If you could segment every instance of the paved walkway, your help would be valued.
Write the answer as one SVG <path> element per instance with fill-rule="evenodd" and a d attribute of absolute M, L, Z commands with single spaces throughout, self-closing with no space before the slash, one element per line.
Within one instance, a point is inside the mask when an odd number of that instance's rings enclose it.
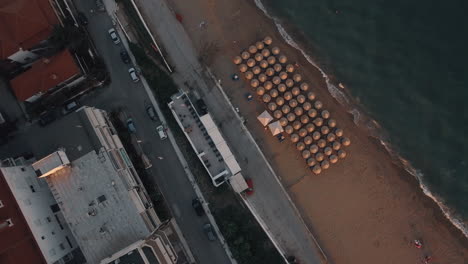
<path fill-rule="evenodd" d="M 302 263 L 320 263 L 322 258 L 311 235 L 288 196 L 259 150 L 237 115 L 232 109 L 232 107 L 218 87 L 206 77 L 197 59 L 197 55 L 190 39 L 181 24 L 177 21 L 164 0 L 138 0 L 137 3 L 143 12 L 143 16 L 165 51 L 168 55 L 170 63 L 175 67 L 174 79 L 180 88 L 187 90 L 192 89 L 204 98 L 209 110 L 214 116 L 243 170 L 244 175 L 253 179 L 255 186 L 255 194 L 247 199 L 249 206 L 267 227 L 269 233 L 283 253 L 289 255 L 294 255 L 300 259 Z"/>

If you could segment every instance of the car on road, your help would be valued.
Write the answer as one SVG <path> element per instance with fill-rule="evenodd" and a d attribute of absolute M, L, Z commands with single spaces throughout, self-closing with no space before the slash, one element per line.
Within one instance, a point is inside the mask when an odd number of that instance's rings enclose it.
<path fill-rule="evenodd" d="M 103 12 L 105 11 L 105 7 L 102 1 L 103 0 L 97 0 L 95 1 L 96 5 L 98 11 Z"/>
<path fill-rule="evenodd" d="M 51 111 L 47 112 L 43 112 L 39 117 L 39 125 L 43 127 L 51 123 L 56 120 L 56 117 L 55 112 Z"/>
<path fill-rule="evenodd" d="M 140 80 L 136 72 L 135 67 L 134 69 L 133 67 L 128 70 L 128 71 L 133 82 L 135 82 L 135 83 L 140 81 Z"/>
<path fill-rule="evenodd" d="M 213 241 L 217 240 L 216 239 L 216 236 L 213 228 L 211 224 L 210 223 L 206 223 L 203 225 L 203 229 L 208 239 L 208 240 Z"/>
<path fill-rule="evenodd" d="M 156 121 L 158 119 L 156 115 L 154 107 L 152 105 L 148 105 L 146 108 L 146 111 L 148 115 L 150 118 L 151 119 L 154 121 Z"/>
<path fill-rule="evenodd" d="M 159 136 L 161 140 L 163 140 L 167 138 L 167 133 L 166 135 L 165 128 L 162 126 L 164 125 L 161 125 L 156 128 Z"/>
<path fill-rule="evenodd" d="M 120 56 L 122 60 L 125 64 L 129 64 L 130 62 L 130 58 L 126 50 L 121 50 L 120 52 Z"/>
<path fill-rule="evenodd" d="M 79 108 L 79 106 L 77 102 L 76 101 L 72 101 L 70 102 L 69 102 L 63 107 L 62 112 L 63 115 L 66 115 L 71 112 Z"/>
<path fill-rule="evenodd" d="M 111 38 L 114 43 L 114 44 L 118 44 L 120 43 L 120 39 L 117 34 L 117 33 L 114 28 L 112 28 L 108 30 L 108 32 Z"/>
<path fill-rule="evenodd" d="M 199 199 L 196 198 L 192 200 L 192 206 L 194 209 L 198 217 L 199 216 L 203 216 L 204 214 L 205 213 L 201 203 L 199 200 Z"/>
<path fill-rule="evenodd" d="M 77 19 L 79 23 L 83 26 L 89 25 L 88 24 L 88 20 L 84 13 L 82 12 L 78 12 L 77 15 Z"/>
<path fill-rule="evenodd" d="M 128 131 L 131 133 L 136 133 L 136 128 L 132 118 L 128 118 L 126 122 Z"/>

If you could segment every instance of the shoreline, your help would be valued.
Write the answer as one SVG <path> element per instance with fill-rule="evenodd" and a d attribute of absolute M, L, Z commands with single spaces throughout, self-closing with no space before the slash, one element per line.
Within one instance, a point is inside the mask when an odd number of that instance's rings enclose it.
<path fill-rule="evenodd" d="M 358 127 L 366 129 L 371 137 L 375 139 L 379 145 L 385 149 L 394 161 L 395 165 L 404 170 L 408 174 L 417 180 L 417 184 L 422 192 L 437 206 L 446 219 L 450 221 L 452 225 L 462 233 L 465 238 L 468 238 L 468 226 L 463 223 L 462 217 L 450 212 L 453 211 L 456 213 L 456 209 L 450 207 L 445 204 L 442 198 L 432 192 L 429 186 L 424 183 L 423 179 L 424 175 L 413 166 L 410 161 L 405 158 L 396 150 L 394 145 L 382 135 L 386 133 L 376 120 L 371 118 L 364 106 L 357 102 L 352 96 L 347 88 L 338 89 L 338 81 L 334 77 L 330 77 L 307 52 L 311 47 L 304 48 L 302 43 L 307 42 L 303 33 L 291 28 L 294 26 L 284 25 L 283 21 L 271 14 L 261 0 L 253 0 L 256 6 L 274 23 L 284 40 L 293 48 L 299 51 L 311 65 L 317 68 L 322 74 L 330 94 L 339 104 L 348 109 L 348 113 L 352 115 L 354 122 Z M 299 36 L 300 41 L 295 39 L 291 34 Z"/>
<path fill-rule="evenodd" d="M 212 41 L 219 45 L 219 51 L 211 67 L 222 81 L 225 88 L 233 103 L 241 109 L 241 114 L 251 120 L 255 120 L 255 115 L 265 107 L 256 101 L 249 103 L 243 99 L 248 86 L 244 81 L 235 83 L 229 78 L 230 74 L 237 71 L 230 59 L 251 44 L 267 34 L 273 37 L 273 46 L 279 46 L 291 61 L 297 61 L 300 66 L 299 71 L 311 86 L 319 98 L 351 139 L 353 143 L 349 149 L 349 157 L 319 176 L 312 175 L 305 167 L 303 161 L 298 159 L 298 153 L 289 141 L 279 144 L 276 139 L 265 135 L 263 129 L 254 121 L 248 122 L 247 126 L 293 199 L 303 218 L 331 259 L 339 263 L 374 263 L 378 261 L 385 263 L 419 263 L 422 254 L 430 254 L 449 263 L 465 263 L 468 259 L 468 240 L 445 216 L 439 206 L 428 196 L 424 194 L 416 177 L 409 177 L 408 172 L 398 165 L 378 139 L 368 136 L 366 127 L 356 126 L 353 115 L 347 107 L 336 103 L 336 99 L 331 95 L 321 72 L 307 61 L 301 52 L 285 42 L 275 24 L 256 5 L 253 0 L 216 0 L 198 0 L 188 3 L 182 0 L 169 0 L 176 11 L 184 15 L 183 25 L 199 52 L 203 50 L 203 44 Z M 424 240 L 425 246 L 423 251 L 415 250 L 410 241 L 416 238 Z M 207 21 L 207 29 L 197 28 L 200 21 Z M 253 27 L 245 26 L 244 19 L 257 26 Z"/>

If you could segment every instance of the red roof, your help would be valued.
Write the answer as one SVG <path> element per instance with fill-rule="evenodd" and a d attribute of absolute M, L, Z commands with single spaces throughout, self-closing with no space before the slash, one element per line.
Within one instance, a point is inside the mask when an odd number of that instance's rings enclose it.
<path fill-rule="evenodd" d="M 0 199 L 5 207 L 0 208 L 0 223 L 1 223 L 8 219 L 12 219 L 13 226 L 0 229 L 0 263 L 17 263 L 40 264 L 44 264 L 46 263 L 40 250 L 24 218 L 14 197 L 5 180 L 1 171 L 0 172 Z"/>
<path fill-rule="evenodd" d="M 31 48 L 36 45 L 41 41 L 47 39 L 53 30 L 53 26 L 59 23 L 58 19 L 48 0 L 0 0 L 0 59 L 3 59 L 15 53 L 20 47 L 26 50 Z"/>
<path fill-rule="evenodd" d="M 65 50 L 60 53 L 52 57 L 39 60 L 32 65 L 32 68 L 14 78 L 11 82 L 11 85 L 16 96 L 19 100 L 23 101 L 40 92 L 45 92 L 78 74 L 80 74 L 80 70 L 73 59 L 72 56 L 68 50 Z"/>

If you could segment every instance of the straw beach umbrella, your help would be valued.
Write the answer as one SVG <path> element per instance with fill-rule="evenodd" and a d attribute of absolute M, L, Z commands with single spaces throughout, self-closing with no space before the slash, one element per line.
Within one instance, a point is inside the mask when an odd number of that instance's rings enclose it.
<path fill-rule="evenodd" d="M 294 85 L 294 81 L 291 79 L 287 79 L 285 82 L 286 86 L 289 88 L 290 88 Z"/>
<path fill-rule="evenodd" d="M 329 158 L 331 164 L 334 164 L 338 162 L 338 157 L 337 156 L 333 154 L 333 156 L 332 154 Z"/>
<path fill-rule="evenodd" d="M 317 100 L 318 101 L 315 101 L 314 105 L 315 109 L 319 110 L 323 107 L 323 103 L 322 102 Z"/>
<path fill-rule="evenodd" d="M 241 53 L 241 58 L 244 60 L 248 60 L 246 59 L 250 58 L 250 53 L 246 51 L 245 51 Z"/>
<path fill-rule="evenodd" d="M 262 50 L 264 47 L 264 43 L 262 42 L 256 42 L 256 44 L 255 45 L 258 50 Z"/>
<path fill-rule="evenodd" d="M 313 141 L 312 137 L 311 136 L 307 136 L 304 138 L 304 142 L 306 145 L 310 145 Z"/>
<path fill-rule="evenodd" d="M 241 63 L 242 62 L 242 58 L 239 56 L 235 56 L 233 59 L 233 63 L 237 65 Z"/>
<path fill-rule="evenodd" d="M 299 95 L 300 93 L 300 89 L 297 87 L 295 87 L 291 89 L 292 94 L 295 96 Z"/>
<path fill-rule="evenodd" d="M 295 120 L 296 116 L 294 113 L 291 113 L 287 114 L 287 117 L 288 121 L 293 122 Z"/>
<path fill-rule="evenodd" d="M 270 50 L 268 48 L 264 48 L 261 52 L 262 56 L 266 58 L 270 56 Z"/>
<path fill-rule="evenodd" d="M 250 71 L 246 71 L 244 75 L 247 80 L 251 80 L 254 76 L 254 74 Z"/>
<path fill-rule="evenodd" d="M 308 116 L 311 118 L 315 118 L 317 115 L 317 111 L 315 109 L 312 109 L 308 110 Z"/>
<path fill-rule="evenodd" d="M 285 92 L 287 88 L 285 84 L 281 83 L 280 83 L 277 88 L 278 88 L 278 91 L 284 93 Z"/>
<path fill-rule="evenodd" d="M 263 85 L 264 86 L 266 90 L 271 90 L 273 86 L 273 85 L 270 81 L 266 81 Z"/>
<path fill-rule="evenodd" d="M 342 137 L 343 135 L 343 129 L 339 128 L 335 129 L 335 135 L 338 137 Z"/>
<path fill-rule="evenodd" d="M 326 170 L 327 169 L 330 167 L 330 164 L 328 160 L 323 160 L 320 164 L 322 169 Z"/>
<path fill-rule="evenodd" d="M 323 110 L 321 113 L 322 118 L 324 119 L 328 119 L 330 116 L 330 114 L 328 110 Z"/>
<path fill-rule="evenodd" d="M 314 132 L 313 132 L 312 136 L 315 141 L 319 140 L 321 136 L 320 132 L 316 131 Z"/>
<path fill-rule="evenodd" d="M 258 74 L 261 72 L 261 68 L 259 66 L 255 66 L 252 68 L 252 72 L 257 75 Z"/>
<path fill-rule="evenodd" d="M 298 103 L 295 99 L 291 99 L 289 102 L 289 106 L 292 108 L 295 108 L 298 104 Z"/>
<path fill-rule="evenodd" d="M 276 98 L 279 94 L 277 90 L 275 89 L 271 89 L 269 93 L 272 98 Z"/>
<path fill-rule="evenodd" d="M 300 119 L 301 121 L 301 123 L 305 124 L 309 123 L 309 117 L 306 115 L 302 115 Z"/>
<path fill-rule="evenodd" d="M 328 121 L 328 125 L 331 129 L 332 128 L 336 127 L 336 120 L 334 119 L 329 119 Z"/>
<path fill-rule="evenodd" d="M 307 96 L 310 101 L 311 101 L 315 100 L 316 96 L 314 92 L 311 91 L 307 93 Z"/>
<path fill-rule="evenodd" d="M 303 110 L 302 107 L 298 106 L 300 107 L 297 107 L 294 109 L 294 113 L 297 114 L 295 115 L 299 117 L 300 116 L 303 114 Z"/>
<path fill-rule="evenodd" d="M 288 114 L 290 111 L 290 107 L 287 105 L 283 105 L 282 107 L 282 111 L 284 114 Z"/>
<path fill-rule="evenodd" d="M 283 106 L 285 102 L 284 98 L 280 96 L 277 98 L 276 99 L 276 104 L 279 106 Z"/>
<path fill-rule="evenodd" d="M 256 91 L 257 95 L 261 96 L 265 94 L 265 90 L 264 87 L 260 86 L 256 88 Z"/>
<path fill-rule="evenodd" d="M 285 72 L 283 71 L 279 73 L 279 78 L 280 76 L 281 80 L 286 80 L 288 76 L 289 75 Z"/>
<path fill-rule="evenodd" d="M 275 110 L 277 111 L 274 111 L 273 115 L 275 119 L 280 119 L 283 115 L 281 111 L 279 110 Z"/>
<path fill-rule="evenodd" d="M 300 130 L 302 126 L 300 122 L 296 120 L 296 121 L 293 122 L 292 127 L 296 130 Z"/>
<path fill-rule="evenodd" d="M 283 64 L 285 64 L 287 61 L 287 57 L 284 55 L 280 55 L 278 59 L 279 62 Z"/>
<path fill-rule="evenodd" d="M 299 104 L 300 102 L 302 104 L 306 101 L 306 97 L 303 95 L 301 94 L 297 96 L 297 100 Z"/>
<path fill-rule="evenodd" d="M 291 100 L 293 97 L 292 93 L 288 91 L 287 93 L 286 91 L 283 95 L 284 99 L 287 101 Z"/>
<path fill-rule="evenodd" d="M 313 158 L 308 158 L 306 162 L 309 167 L 312 167 L 316 165 L 317 163 L 315 159 Z"/>
<path fill-rule="evenodd" d="M 273 112 L 274 111 L 277 109 L 277 105 L 273 102 L 270 102 L 268 105 L 268 109 Z"/>
<path fill-rule="evenodd" d="M 294 130 L 292 126 L 289 125 L 285 127 L 285 132 L 288 134 L 292 134 Z"/>
<path fill-rule="evenodd" d="M 270 77 L 274 75 L 275 73 L 274 69 L 272 68 L 267 68 L 265 74 L 266 72 L 266 75 Z"/>
<path fill-rule="evenodd" d="M 267 62 L 271 65 L 274 65 L 276 62 L 276 58 L 274 56 L 270 56 L 267 58 Z"/>
<path fill-rule="evenodd" d="M 345 158 L 347 154 L 346 151 L 345 151 L 341 149 L 337 152 L 339 158 L 344 159 Z"/>
<path fill-rule="evenodd" d="M 318 117 L 314 119 L 313 122 L 315 125 L 315 126 L 319 127 L 323 125 L 323 119 L 319 117 Z"/>
<path fill-rule="evenodd" d="M 307 134 L 307 130 L 303 128 L 301 128 L 298 132 L 299 136 L 301 137 L 305 137 Z"/>
<path fill-rule="evenodd" d="M 264 94 L 262 98 L 263 102 L 267 103 L 271 101 L 271 96 L 268 94 Z"/>
<path fill-rule="evenodd" d="M 264 82 L 267 80 L 267 76 L 265 74 L 261 73 L 258 77 L 258 80 L 263 83 Z"/>
<path fill-rule="evenodd" d="M 312 106 L 310 102 L 305 102 L 302 107 L 304 107 L 302 108 L 306 111 L 309 111 L 312 107 Z"/>
<path fill-rule="evenodd" d="M 327 141 L 330 142 L 334 142 L 336 138 L 335 134 L 333 133 L 329 133 L 327 136 Z"/>
<path fill-rule="evenodd" d="M 295 68 L 292 64 L 288 64 L 286 67 L 286 71 L 291 73 L 294 72 Z"/>
<path fill-rule="evenodd" d="M 270 36 L 266 36 L 263 41 L 265 44 L 266 45 L 271 45 L 272 43 L 272 38 Z"/>
<path fill-rule="evenodd" d="M 272 54 L 277 55 L 280 53 L 280 48 L 278 47 L 273 47 L 272 50 Z"/>
<path fill-rule="evenodd" d="M 332 153 L 332 148 L 330 147 L 325 147 L 324 149 L 324 153 L 326 156 L 330 156 Z"/>
<path fill-rule="evenodd" d="M 259 86 L 259 81 L 257 79 L 253 79 L 250 81 L 250 85 L 255 88 Z"/>
<path fill-rule="evenodd" d="M 268 67 L 268 62 L 265 60 L 261 60 L 259 64 L 261 68 L 265 68 L 264 69 Z"/>
<path fill-rule="evenodd" d="M 328 127 L 329 126 L 322 126 L 320 130 L 322 135 L 327 135 L 330 131 Z"/>
<path fill-rule="evenodd" d="M 247 65 L 243 64 L 240 64 L 238 68 L 240 72 L 245 73 L 246 72 L 248 68 Z"/>
<path fill-rule="evenodd" d="M 297 73 L 298 74 L 294 74 L 293 78 L 294 82 L 298 83 L 302 80 L 302 76 L 301 75 Z"/>
<path fill-rule="evenodd" d="M 302 151 L 302 156 L 304 159 L 308 159 L 311 155 L 310 151 L 306 149 Z"/>
<path fill-rule="evenodd" d="M 341 148 L 341 143 L 337 141 L 334 141 L 332 145 L 332 148 L 337 151 Z"/>
<path fill-rule="evenodd" d="M 306 128 L 309 133 L 311 133 L 315 130 L 315 126 L 311 123 L 310 123 L 306 125 Z"/>
<path fill-rule="evenodd" d="M 320 164 L 319 166 L 318 164 L 314 166 L 312 170 L 314 174 L 318 175 L 319 174 L 320 174 L 322 170 Z"/>
<path fill-rule="evenodd" d="M 341 141 L 341 144 L 344 146 L 349 146 L 351 143 L 350 139 L 346 137 L 343 137 Z"/>
<path fill-rule="evenodd" d="M 299 135 L 295 134 L 291 134 L 291 141 L 294 143 L 298 142 L 300 138 Z"/>
<path fill-rule="evenodd" d="M 316 154 L 319 150 L 319 148 L 316 144 L 312 144 L 309 149 L 312 154 Z"/>
<path fill-rule="evenodd" d="M 256 53 L 254 57 L 254 58 L 257 62 L 261 62 L 259 61 L 263 60 L 263 55 L 260 53 Z"/>
<path fill-rule="evenodd" d="M 305 144 L 302 142 L 298 142 L 296 145 L 297 150 L 301 151 L 305 149 Z"/>
<path fill-rule="evenodd" d="M 254 59 L 250 58 L 251 59 L 248 59 L 246 64 L 247 64 L 248 67 L 254 67 L 256 65 L 256 61 Z"/>
<path fill-rule="evenodd" d="M 307 83 L 303 83 L 300 85 L 300 89 L 303 91 L 307 91 L 309 89 L 309 85 Z"/>
<path fill-rule="evenodd" d="M 319 152 L 315 154 L 315 159 L 319 162 L 323 161 L 325 157 L 323 153 Z"/>
<path fill-rule="evenodd" d="M 278 85 L 282 82 L 281 81 L 280 77 L 276 76 L 272 79 L 273 84 Z"/>
<path fill-rule="evenodd" d="M 253 45 L 250 45 L 248 49 L 249 53 L 254 54 L 257 52 L 257 48 Z"/>
<path fill-rule="evenodd" d="M 326 145 L 326 141 L 323 139 L 319 139 L 317 143 L 317 144 L 320 148 L 324 148 Z"/>
<path fill-rule="evenodd" d="M 273 67 L 276 72 L 280 72 L 282 70 L 282 66 L 281 65 L 277 63 L 277 65 L 276 63 Z"/>
<path fill-rule="evenodd" d="M 282 117 L 279 121 L 281 126 L 284 127 L 288 126 L 289 122 L 287 119 L 288 118 Z"/>

